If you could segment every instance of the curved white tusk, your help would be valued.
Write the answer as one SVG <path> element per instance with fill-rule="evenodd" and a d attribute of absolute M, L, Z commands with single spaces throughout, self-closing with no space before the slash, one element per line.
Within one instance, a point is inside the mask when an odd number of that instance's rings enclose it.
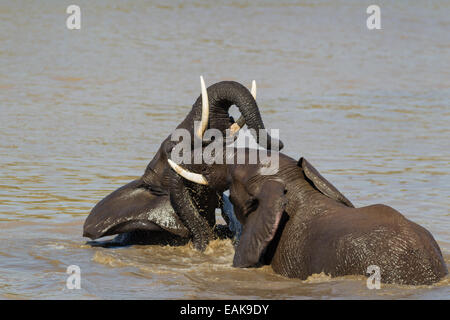
<path fill-rule="evenodd" d="M 200 174 L 194 173 L 182 168 L 182 167 L 177 164 L 170 159 L 167 160 L 169 164 L 172 168 L 175 171 L 181 176 L 186 179 L 195 183 L 204 185 L 208 185 L 208 183 L 204 176 Z"/>
<path fill-rule="evenodd" d="M 251 93 L 254 99 L 256 100 L 256 95 L 257 91 L 256 82 L 254 79 L 252 82 Z"/>
<path fill-rule="evenodd" d="M 200 76 L 201 87 L 202 103 L 202 110 L 201 123 L 199 128 L 198 129 L 197 134 L 200 139 L 204 138 L 203 137 L 203 134 L 205 131 L 207 127 L 209 119 L 209 101 L 207 92 L 204 80 L 202 76 Z"/>

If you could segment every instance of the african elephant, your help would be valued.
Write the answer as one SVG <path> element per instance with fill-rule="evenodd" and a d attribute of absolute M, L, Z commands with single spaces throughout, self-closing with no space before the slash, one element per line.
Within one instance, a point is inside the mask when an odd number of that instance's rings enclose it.
<path fill-rule="evenodd" d="M 229 188 L 231 201 L 238 219 L 243 225 L 242 235 L 236 249 L 233 263 L 234 267 L 253 267 L 263 264 L 270 264 L 275 272 L 288 277 L 304 279 L 313 274 L 323 272 L 332 276 L 357 275 L 365 275 L 368 267 L 374 265 L 380 268 L 381 282 L 413 285 L 430 284 L 438 281 L 448 273 L 440 248 L 433 237 L 426 229 L 407 219 L 397 211 L 389 206 L 378 204 L 357 208 L 315 169 L 306 159 L 302 158 L 298 161 L 280 153 L 278 170 L 269 175 L 261 174 L 267 163 L 259 162 L 252 164 L 248 162 L 250 149 L 237 149 L 234 156 L 240 152 L 245 154 L 248 163 L 241 164 L 213 164 L 199 172 L 192 172 L 196 166 L 180 165 L 168 160 L 173 169 L 186 179 L 203 182 L 220 193 Z"/>
<path fill-rule="evenodd" d="M 175 144 L 170 135 L 162 143 L 159 149 L 141 177 L 121 187 L 100 201 L 91 211 L 84 224 L 83 236 L 95 239 L 109 235 L 128 233 L 140 234 L 156 231 L 167 231 L 172 234 L 181 237 L 192 237 L 193 243 L 196 248 L 203 250 L 212 236 L 211 231 L 215 223 L 215 210 L 220 204 L 220 194 L 206 186 L 192 186 L 188 189 L 174 172 L 167 165 L 168 153 Z M 259 143 L 260 137 L 258 129 L 264 129 L 264 125 L 254 98 L 247 88 L 235 81 L 225 81 L 214 84 L 207 89 L 201 76 L 202 95 L 198 97 L 191 110 L 183 121 L 178 125 L 177 129 L 186 129 L 190 134 L 192 146 L 196 139 L 200 139 L 202 145 L 210 143 L 203 138 L 203 134 L 207 128 L 215 128 L 223 133 L 230 128 L 232 132 L 237 132 L 245 123 L 250 128 L 257 130 L 255 138 Z M 185 215 L 176 215 L 173 207 L 181 204 L 173 198 L 179 193 L 188 193 L 197 201 L 196 203 L 201 210 L 189 212 Z M 241 114 L 240 119 L 235 123 L 228 113 L 229 109 L 233 105 L 237 105 Z M 196 121 L 200 122 L 199 128 L 193 128 Z M 270 137 L 266 131 L 268 137 L 261 137 L 271 142 Z M 256 85 L 251 90 L 256 95 Z"/>

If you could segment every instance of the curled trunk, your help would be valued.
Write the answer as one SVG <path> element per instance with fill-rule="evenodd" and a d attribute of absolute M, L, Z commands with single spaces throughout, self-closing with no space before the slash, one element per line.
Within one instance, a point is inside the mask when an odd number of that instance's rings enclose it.
<path fill-rule="evenodd" d="M 222 81 L 210 86 L 207 90 L 210 106 L 209 128 L 216 128 L 223 132 L 230 127 L 228 110 L 231 106 L 236 105 L 242 115 L 239 120 L 241 127 L 245 122 L 249 129 L 254 129 L 256 134 L 255 138 L 259 145 L 267 140 L 267 145 L 261 144 L 268 149 L 272 149 L 272 139 L 266 130 L 256 102 L 251 93 L 246 87 L 239 83 L 234 81 Z M 193 107 L 191 112 L 195 120 L 200 121 L 202 109 L 202 99 L 200 95 Z M 277 148 L 280 150 L 284 147 L 280 140 Z M 259 133 L 262 128 L 265 132 L 263 136 Z M 178 127 L 184 127 L 183 123 Z"/>

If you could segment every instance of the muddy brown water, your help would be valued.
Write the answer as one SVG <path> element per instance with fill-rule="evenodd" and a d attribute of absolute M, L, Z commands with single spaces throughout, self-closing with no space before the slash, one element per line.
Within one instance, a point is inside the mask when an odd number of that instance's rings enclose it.
<path fill-rule="evenodd" d="M 449 277 L 434 285 L 417 287 L 385 285 L 379 290 L 367 290 L 365 278 L 356 276 L 331 278 L 324 274 L 311 276 L 307 281 L 285 278 L 274 273 L 270 267 L 249 270 L 232 268 L 233 247 L 229 241 L 213 241 L 205 253 L 195 252 L 190 245 L 179 247 L 140 246 L 117 249 L 90 248 L 82 236 L 82 223 L 95 203 L 111 191 L 142 174 L 161 142 L 182 119 L 200 93 L 199 75 L 203 75 L 208 85 L 227 78 L 249 85 L 254 78 L 258 83 L 258 101 L 266 126 L 279 129 L 287 154 L 295 158 L 306 157 L 357 206 L 379 203 L 390 205 L 429 230 L 437 240 L 449 265 L 450 259 L 450 131 L 450 22 L 448 1 L 379 1 L 382 17 L 382 30 L 370 31 L 366 29 L 366 5 L 358 1 L 271 2 L 267 1 L 220 2 L 216 4 L 200 1 L 190 3 L 166 2 L 162 6 L 145 2 L 76 1 L 82 12 L 82 29 L 70 32 L 65 25 L 67 4 L 59 1 L 1 1 L 0 6 L 0 111 L 0 299 L 54 299 L 114 298 L 118 299 L 233 298 L 272 298 L 276 299 L 331 298 L 448 299 L 450 295 Z M 66 267 L 73 264 L 81 266 L 81 290 L 66 290 Z"/>

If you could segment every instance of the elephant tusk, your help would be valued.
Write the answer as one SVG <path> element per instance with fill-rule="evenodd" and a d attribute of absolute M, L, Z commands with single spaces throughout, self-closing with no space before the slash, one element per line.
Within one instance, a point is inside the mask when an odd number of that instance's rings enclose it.
<path fill-rule="evenodd" d="M 195 183 L 204 185 L 208 185 L 208 182 L 203 175 L 191 172 L 183 168 L 174 162 L 170 159 L 167 160 L 169 164 L 175 172 L 184 178 Z"/>
<path fill-rule="evenodd" d="M 245 125 L 245 122 L 242 116 L 238 119 L 238 121 L 232 124 L 229 129 L 230 129 L 230 135 L 233 136 Z M 257 89 L 255 80 L 253 80 L 252 83 L 251 89 L 251 93 L 254 99 L 256 100 Z M 239 124 L 242 123 L 241 125 Z"/>
<path fill-rule="evenodd" d="M 209 101 L 207 91 L 204 80 L 202 76 L 200 76 L 201 87 L 202 103 L 202 108 L 201 123 L 199 128 L 198 129 L 197 134 L 200 139 L 202 139 L 205 131 L 207 127 L 209 119 Z"/>
<path fill-rule="evenodd" d="M 254 99 L 256 100 L 256 95 L 257 91 L 256 82 L 254 79 L 252 82 L 251 93 Z"/>

